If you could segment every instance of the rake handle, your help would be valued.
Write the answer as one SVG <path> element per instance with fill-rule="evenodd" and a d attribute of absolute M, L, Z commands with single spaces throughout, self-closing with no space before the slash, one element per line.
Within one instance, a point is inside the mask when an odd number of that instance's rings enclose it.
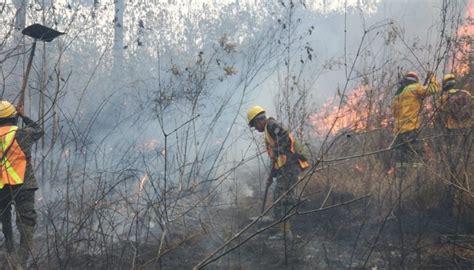
<path fill-rule="evenodd" d="M 24 107 L 25 92 L 28 79 L 32 64 L 36 46 L 36 38 L 33 43 L 29 57 L 27 67 L 24 76 L 21 89 L 18 103 L 18 107 Z"/>

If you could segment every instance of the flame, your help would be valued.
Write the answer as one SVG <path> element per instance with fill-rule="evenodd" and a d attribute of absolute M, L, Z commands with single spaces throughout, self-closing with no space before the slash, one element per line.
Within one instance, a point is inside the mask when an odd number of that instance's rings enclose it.
<path fill-rule="evenodd" d="M 387 175 L 392 175 L 395 171 L 395 166 L 394 168 L 393 166 L 389 168 L 386 172 Z"/>
<path fill-rule="evenodd" d="M 472 1 L 468 1 L 468 5 L 465 13 L 464 22 L 457 30 L 457 35 L 459 39 L 459 46 L 455 48 L 454 58 L 455 60 L 453 68 L 454 72 L 460 75 L 468 74 L 470 70 L 469 61 L 470 56 L 473 57 L 474 52 L 472 47 L 474 40 L 473 38 L 474 34 L 474 1 L 470 0 Z"/>
<path fill-rule="evenodd" d="M 139 193 L 141 193 L 143 191 L 145 183 L 146 183 L 146 180 L 148 180 L 148 175 L 146 174 L 140 179 L 139 184 Z"/>
<path fill-rule="evenodd" d="M 361 173 L 365 172 L 367 170 L 365 166 L 366 165 L 360 164 L 355 164 L 353 168 L 357 171 Z"/>
<path fill-rule="evenodd" d="M 371 124 L 369 120 L 370 115 L 385 115 L 380 108 L 374 108 L 375 100 L 369 100 L 368 94 L 372 89 L 367 85 L 360 85 L 351 91 L 345 98 L 343 103 L 339 106 L 338 99 L 332 98 L 327 101 L 322 107 L 320 111 L 314 114 L 309 117 L 311 122 L 315 128 L 318 135 L 323 135 L 330 134 L 334 135 L 344 130 L 348 130 L 356 132 L 361 132 L 375 127 L 373 123 Z M 388 127 L 390 120 L 386 118 L 377 123 L 378 127 Z M 376 98 L 383 98 L 380 96 Z"/>
<path fill-rule="evenodd" d="M 151 151 L 156 149 L 159 143 L 159 141 L 155 139 L 152 139 L 138 146 L 138 149 L 142 151 Z"/>

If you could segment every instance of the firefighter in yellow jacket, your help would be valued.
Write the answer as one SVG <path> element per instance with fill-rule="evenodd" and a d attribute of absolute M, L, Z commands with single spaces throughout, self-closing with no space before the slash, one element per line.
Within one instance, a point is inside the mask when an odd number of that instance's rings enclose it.
<path fill-rule="evenodd" d="M 446 74 L 443 78 L 442 93 L 439 99 L 439 106 L 444 127 L 449 131 L 468 129 L 473 126 L 473 110 L 474 97 L 466 90 L 456 88 L 456 78 L 454 74 Z"/>
<path fill-rule="evenodd" d="M 286 216 L 294 207 L 295 200 L 294 195 L 294 189 L 290 190 L 291 186 L 296 183 L 301 170 L 307 169 L 310 165 L 306 158 L 300 153 L 296 152 L 296 143 L 292 133 L 287 130 L 273 118 L 267 118 L 264 109 L 259 106 L 255 106 L 248 109 L 247 118 L 249 126 L 254 128 L 258 131 L 264 133 L 265 140 L 268 154 L 271 160 L 271 169 L 270 174 L 267 180 L 268 187 L 273 183 L 273 179 L 276 178 L 276 183 L 273 196 L 274 201 L 283 196 L 288 190 L 288 193 L 275 205 L 274 212 L 274 218 L 279 221 Z M 283 222 L 280 233 L 274 238 L 278 238 L 284 234 L 291 238 L 292 236 L 289 222 Z"/>
<path fill-rule="evenodd" d="M 427 87 L 421 84 L 417 75 L 415 72 L 409 72 L 399 81 L 399 86 L 393 100 L 392 108 L 394 117 L 394 133 L 396 137 L 394 144 L 396 148 L 395 155 L 395 167 L 398 173 L 402 175 L 405 170 L 405 165 L 411 163 L 414 167 L 418 165 L 416 159 L 421 153 L 419 143 L 416 142 L 417 132 L 421 125 L 421 112 L 424 99 L 428 96 L 439 92 L 439 85 L 434 74 L 429 74 L 429 79 Z"/>
<path fill-rule="evenodd" d="M 443 163 L 448 165 L 448 178 L 452 182 L 464 186 L 468 186 L 466 181 L 468 176 L 464 174 L 464 170 L 469 167 L 470 157 L 469 157 L 473 142 L 472 130 L 474 118 L 474 96 L 466 90 L 457 88 L 456 76 L 453 74 L 447 74 L 443 77 L 442 86 L 442 92 L 439 98 L 439 117 L 445 129 L 444 144 L 442 149 L 445 160 Z M 445 204 L 450 214 L 454 214 L 463 219 L 466 215 L 461 213 L 469 209 L 462 206 L 466 203 L 463 191 L 458 190 L 449 184 Z M 468 230 L 473 230 L 472 222 L 468 221 Z"/>
<path fill-rule="evenodd" d="M 34 229 L 37 217 L 34 205 L 35 203 L 34 194 L 38 187 L 33 171 L 31 163 L 31 147 L 43 136 L 43 131 L 39 125 L 24 115 L 23 108 L 15 108 L 9 101 L 0 101 L 0 143 L 1 147 L 0 184 L 0 217 L 5 238 L 5 245 L 8 253 L 18 258 L 21 266 L 25 268 L 29 257 L 33 249 L 33 243 Z M 12 226 L 11 213 L 12 205 L 15 205 L 16 215 L 16 222 L 20 235 L 20 244 L 19 249 L 15 252 Z M 26 126 L 18 129 L 17 122 L 20 116 Z"/>

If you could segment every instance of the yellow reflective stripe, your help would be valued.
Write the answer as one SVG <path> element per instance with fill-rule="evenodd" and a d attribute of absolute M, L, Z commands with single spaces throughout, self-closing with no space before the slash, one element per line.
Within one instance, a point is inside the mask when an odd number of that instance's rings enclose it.
<path fill-rule="evenodd" d="M 8 132 L 5 136 L 5 140 L 0 141 L 1 145 L 3 151 L 5 151 L 7 147 L 8 146 L 12 143 L 16 133 L 16 130 L 19 128 L 16 126 L 12 126 Z"/>
<path fill-rule="evenodd" d="M 6 145 L 10 145 L 12 143 L 16 133 L 16 130 L 19 128 L 16 126 L 12 126 L 6 136 L 5 143 Z"/>
<path fill-rule="evenodd" d="M 17 173 L 13 167 L 12 167 L 10 162 L 6 159 L 4 159 L 4 165 L 6 166 L 6 170 L 9 176 L 11 176 L 14 181 L 18 184 L 22 184 L 23 182 L 23 181 L 19 175 Z"/>
<path fill-rule="evenodd" d="M 12 144 L 16 134 L 17 126 L 12 126 L 8 132 L 5 137 L 5 140 L 0 142 L 1 144 L 2 150 L 4 154 L 2 161 L 3 165 L 4 166 L 9 177 L 11 177 L 14 181 L 14 182 L 18 184 L 22 184 L 23 180 L 12 166 L 10 161 L 6 158 L 5 150 Z M 3 181 L 0 181 L 0 190 L 4 185 Z"/>
<path fill-rule="evenodd" d="M 0 143 L 0 145 L 2 149 L 2 153 L 5 153 L 5 147 L 6 149 L 4 141 L 5 140 L 1 140 Z M 3 189 L 4 186 L 3 179 L 0 179 L 0 189 Z M 5 164 L 6 157 L 4 155 L 2 159 L 2 164 Z M 6 136 L 5 139 L 6 141 Z"/>

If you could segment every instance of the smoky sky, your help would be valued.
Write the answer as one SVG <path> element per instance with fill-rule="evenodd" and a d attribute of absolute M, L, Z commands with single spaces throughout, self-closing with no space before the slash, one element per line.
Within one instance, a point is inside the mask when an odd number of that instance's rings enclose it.
<path fill-rule="evenodd" d="M 375 4 L 376 8 L 374 13 L 367 13 L 363 6 L 360 8 L 350 7 L 345 14 L 341 12 L 332 12 L 325 14 L 320 14 L 315 11 L 306 11 L 301 14 L 302 21 L 299 31 L 304 31 L 311 25 L 315 26 L 314 34 L 307 41 L 312 47 L 317 58 L 303 68 L 308 81 L 315 82 L 310 91 L 313 95 L 314 102 L 320 105 L 335 94 L 336 89 L 344 86 L 346 79 L 343 65 L 345 52 L 348 65 L 352 65 L 365 30 L 377 25 L 393 22 L 393 24 L 382 27 L 367 34 L 362 45 L 363 49 L 372 53 L 369 57 L 360 56 L 355 65 L 356 70 L 366 65 L 367 58 L 373 66 L 380 65 L 386 61 L 395 60 L 405 70 L 413 70 L 421 72 L 433 65 L 433 51 L 440 41 L 442 1 L 434 1 L 424 0 L 416 1 L 390 0 Z M 275 93 L 275 81 L 269 80 L 268 85 L 262 86 L 266 90 L 259 91 L 255 99 L 255 103 L 261 104 L 274 112 L 274 100 L 267 98 Z M 454 3 L 450 2 L 448 13 L 449 23 L 453 23 L 453 19 L 464 15 L 466 1 L 458 1 Z M 394 26 L 400 35 L 391 46 L 384 45 L 388 33 Z M 406 47 L 415 45 L 426 50 L 415 51 L 416 57 L 420 59 L 421 65 Z M 334 63 L 330 69 L 321 67 L 328 62 Z M 360 81 L 355 80 L 350 83 L 349 88 L 356 86 Z M 448 24 L 447 34 L 452 35 L 453 31 Z M 442 75 L 443 70 L 438 70 L 438 75 Z"/>

